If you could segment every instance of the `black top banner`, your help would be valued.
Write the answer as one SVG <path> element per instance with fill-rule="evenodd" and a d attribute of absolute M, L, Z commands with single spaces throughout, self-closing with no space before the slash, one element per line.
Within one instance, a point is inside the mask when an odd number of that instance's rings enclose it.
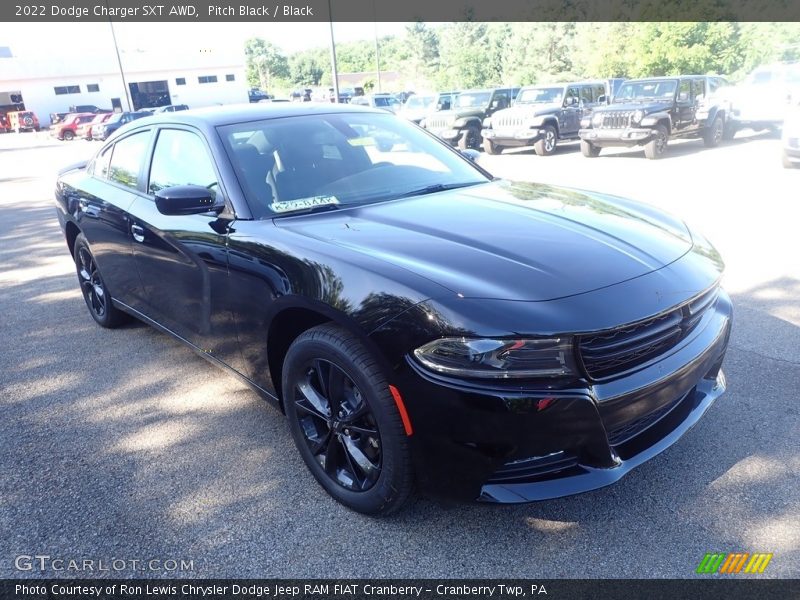
<path fill-rule="evenodd" d="M 717 599 L 732 600 L 787 600 L 800 598 L 800 580 L 727 579 L 655 580 L 384 580 L 154 580 L 69 579 L 47 580 L 24 579 L 18 580 L 0 580 L 0 599 L 5 600 L 85 600 L 310 600 L 475 600 L 479 599 L 510 600 L 538 598 L 562 600 L 624 600 L 645 598 L 649 600 Z"/>
<path fill-rule="evenodd" d="M 480 22 L 605 21 L 800 21 L 800 0 L 427 0 L 238 0 L 180 0 L 141 2 L 137 0 L 57 0 L 47 2 L 4 0 L 0 4 L 0 22 L 67 22 L 90 21 L 183 22 L 279 22 L 283 21 L 304 22 L 320 21 L 349 22 L 443 22 L 476 21 Z"/>

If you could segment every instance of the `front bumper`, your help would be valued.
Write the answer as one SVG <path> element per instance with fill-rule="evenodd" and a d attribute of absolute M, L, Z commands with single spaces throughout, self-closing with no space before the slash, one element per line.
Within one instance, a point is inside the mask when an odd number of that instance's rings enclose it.
<path fill-rule="evenodd" d="M 652 138 L 653 130 L 646 128 L 629 128 L 618 129 L 598 129 L 592 128 L 584 129 L 580 129 L 579 134 L 580 139 L 591 143 L 596 146 L 620 146 L 629 147 L 646 143 Z"/>
<path fill-rule="evenodd" d="M 428 130 L 436 136 L 452 145 L 456 145 L 460 139 L 463 133 L 462 129 L 456 129 L 450 128 L 451 129 Z"/>
<path fill-rule="evenodd" d="M 405 396 L 415 398 L 409 410 L 415 431 L 410 439 L 420 486 L 430 493 L 463 499 L 500 503 L 515 503 L 549 499 L 593 490 L 614 483 L 637 466 L 667 449 L 692 427 L 726 388 L 721 368 L 731 328 L 731 303 L 721 289 L 719 299 L 688 337 L 665 356 L 633 373 L 600 383 L 582 379 L 565 388 L 550 383 L 529 388 L 504 384 L 469 384 L 431 375 L 408 358 L 398 383 Z"/>
<path fill-rule="evenodd" d="M 522 128 L 512 131 L 488 129 L 482 129 L 482 135 L 484 139 L 488 139 L 500 146 L 525 146 L 532 145 L 542 137 L 542 131 L 536 128 Z"/>

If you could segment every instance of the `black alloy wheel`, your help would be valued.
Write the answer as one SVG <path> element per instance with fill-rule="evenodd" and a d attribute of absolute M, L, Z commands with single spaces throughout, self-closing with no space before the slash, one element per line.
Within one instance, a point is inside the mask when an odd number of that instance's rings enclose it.
<path fill-rule="evenodd" d="M 412 483 L 409 448 L 402 421 L 384 377 L 361 343 L 342 329 L 333 325 L 322 325 L 309 330 L 295 340 L 286 355 L 283 372 L 283 391 L 284 403 L 294 441 L 306 464 L 320 484 L 337 500 L 352 509 L 366 514 L 385 515 L 397 510 L 410 494 Z"/>

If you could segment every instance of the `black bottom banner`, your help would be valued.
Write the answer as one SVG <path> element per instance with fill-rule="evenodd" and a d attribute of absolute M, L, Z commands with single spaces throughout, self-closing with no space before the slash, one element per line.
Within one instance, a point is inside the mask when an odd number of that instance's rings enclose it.
<path fill-rule="evenodd" d="M 72 579 L 38 580 L 32 579 L 0 580 L 0 599 L 5 600 L 37 600 L 41 599 L 82 600 L 86 599 L 105 600 L 228 600 L 263 599 L 286 600 L 469 600 L 488 598 L 499 600 L 515 600 L 521 598 L 549 598 L 563 600 L 643 598 L 647 600 L 665 600 L 718 598 L 727 600 L 800 599 L 800 580 L 730 579 L 715 578 L 683 580 L 571 580 L 567 579 L 491 580 L 268 580 L 202 580 Z"/>

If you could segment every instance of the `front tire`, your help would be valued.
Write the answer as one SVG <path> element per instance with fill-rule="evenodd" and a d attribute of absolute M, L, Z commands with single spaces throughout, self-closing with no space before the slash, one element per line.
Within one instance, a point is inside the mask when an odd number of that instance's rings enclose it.
<path fill-rule="evenodd" d="M 62 135 L 62 139 L 65 141 L 72 141 L 74 138 L 74 133 L 70 130 L 65 130 Z"/>
<path fill-rule="evenodd" d="M 658 159 L 662 157 L 666 151 L 668 139 L 668 133 L 666 128 L 662 125 L 657 125 L 654 129 L 653 135 L 651 140 L 645 144 L 644 149 L 646 158 L 652 160 Z"/>
<path fill-rule="evenodd" d="M 306 465 L 323 488 L 340 503 L 357 512 L 375 516 L 385 516 L 400 509 L 411 493 L 413 482 L 409 443 L 399 412 L 382 371 L 362 343 L 342 328 L 332 324 L 324 324 L 304 332 L 291 345 L 284 360 L 282 380 L 283 400 L 293 439 Z"/>
<path fill-rule="evenodd" d="M 541 129 L 543 132 L 540 138 L 534 145 L 534 150 L 537 155 L 542 156 L 550 156 L 555 152 L 557 144 L 557 131 L 553 126 L 548 125 Z"/>
<path fill-rule="evenodd" d="M 113 302 L 102 277 L 89 247 L 88 242 L 83 234 L 79 234 L 76 239 L 74 247 L 74 259 L 81 289 L 85 302 L 93 319 L 101 326 L 105 328 L 114 328 L 132 319 L 129 315 L 113 306 Z"/>
<path fill-rule="evenodd" d="M 495 143 L 489 139 L 483 139 L 483 148 L 486 153 L 490 155 L 497 155 L 502 153 L 504 147 Z"/>
<path fill-rule="evenodd" d="M 592 158 L 599 156 L 601 149 L 600 147 L 596 146 L 589 142 L 581 139 L 580 145 L 582 156 Z"/>
<path fill-rule="evenodd" d="M 475 127 L 467 127 L 460 137 L 457 143 L 458 148 L 462 150 L 471 149 L 479 149 L 481 142 L 481 135 L 479 129 Z"/>

